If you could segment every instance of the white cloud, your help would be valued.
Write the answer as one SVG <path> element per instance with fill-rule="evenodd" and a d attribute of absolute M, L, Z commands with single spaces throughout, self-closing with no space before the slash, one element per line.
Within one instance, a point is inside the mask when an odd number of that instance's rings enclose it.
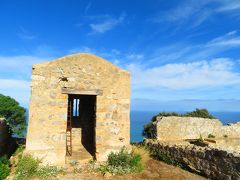
<path fill-rule="evenodd" d="M 168 21 L 176 23 L 179 27 L 184 26 L 182 27 L 186 28 L 186 25 L 191 28 L 196 27 L 200 25 L 214 15 L 221 13 L 229 13 L 228 15 L 232 16 L 239 15 L 240 4 L 239 0 L 206 0 L 202 1 L 190 0 L 185 0 L 181 1 L 178 2 L 181 2 L 172 9 L 166 12 L 161 12 L 151 19 L 154 22 L 159 22 Z"/>
<path fill-rule="evenodd" d="M 217 10 L 217 11 L 222 12 L 232 11 L 236 11 L 240 9 L 240 4 L 239 0 L 229 0 L 231 1 L 227 0 L 218 0 L 221 4 L 221 5 Z"/>
<path fill-rule="evenodd" d="M 149 68 L 142 65 L 135 64 L 131 64 L 127 66 L 127 70 L 131 71 L 132 77 L 132 85 L 137 89 L 145 88 L 162 87 L 181 90 L 186 89 L 190 89 L 202 87 L 212 87 L 232 85 L 240 85 L 240 73 L 234 72 L 234 63 L 232 60 L 225 58 L 218 59 L 214 59 L 210 61 L 200 61 L 189 63 L 184 63 L 166 64 L 166 65 Z"/>
<path fill-rule="evenodd" d="M 6 95 L 12 97 L 18 101 L 22 106 L 27 107 L 28 107 L 28 105 L 30 94 L 30 84 L 29 82 L 24 80 L 10 79 L 0 79 L 0 85 L 1 83 L 0 89 L 0 93 L 4 95 Z"/>
<path fill-rule="evenodd" d="M 0 56 L 0 64 L 1 62 L 0 70 L 0 74 L 4 75 L 4 73 L 8 73 L 6 74 L 13 73 L 11 74 L 17 76 L 20 75 L 29 75 L 30 71 L 31 73 L 31 68 L 33 64 L 39 63 L 42 62 L 47 61 L 51 58 L 43 58 L 35 56 L 31 56 L 22 55 L 18 56 Z"/>
<path fill-rule="evenodd" d="M 7 89 L 21 89 L 25 90 L 29 89 L 29 82 L 24 80 L 8 79 L 0 79 L 0 83 L 1 85 L 0 90 L 4 89 L 2 88 Z"/>
<path fill-rule="evenodd" d="M 85 8 L 84 10 L 85 14 L 87 14 L 92 5 L 92 3 L 90 1 Z"/>
<path fill-rule="evenodd" d="M 143 59 L 144 57 L 145 56 L 141 54 L 131 53 L 132 54 L 128 54 L 127 57 L 128 59 L 135 60 Z"/>
<path fill-rule="evenodd" d="M 17 34 L 21 39 L 30 40 L 32 40 L 36 38 L 37 36 L 32 33 L 24 28 L 25 27 L 20 26 L 20 29 L 18 33 Z"/>
<path fill-rule="evenodd" d="M 92 28 L 92 32 L 89 34 L 105 33 L 105 32 L 110 30 L 114 28 L 120 24 L 123 23 L 124 19 L 126 18 L 126 14 L 124 13 L 122 13 L 118 18 L 114 18 L 110 16 L 104 16 L 104 19 L 100 21 L 102 22 L 91 23 L 90 26 L 91 30 Z"/>
<path fill-rule="evenodd" d="M 49 61 L 49 58 L 42 58 L 35 56 L 29 56 L 22 55 L 18 56 L 11 56 L 3 57 L 5 56 L 0 56 L 0 65 L 1 63 L 0 70 L 0 94 L 8 95 L 8 96 L 12 97 L 18 101 L 22 106 L 27 107 L 28 107 L 29 98 L 30 94 L 30 82 L 27 80 L 30 80 L 32 67 L 33 64 L 40 63 L 45 61 Z"/>
<path fill-rule="evenodd" d="M 219 37 L 216 38 L 210 41 L 207 45 L 208 46 L 226 46 L 230 47 L 229 46 L 233 47 L 234 46 L 240 46 L 240 37 L 234 35 L 238 34 L 237 33 L 237 31 L 232 31 L 228 33 L 223 36 Z"/>

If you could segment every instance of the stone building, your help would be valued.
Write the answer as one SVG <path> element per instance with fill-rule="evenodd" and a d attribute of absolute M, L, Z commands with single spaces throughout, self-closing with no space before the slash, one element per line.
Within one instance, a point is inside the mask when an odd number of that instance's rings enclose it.
<path fill-rule="evenodd" d="M 33 66 L 32 71 L 31 96 L 29 112 L 29 120 L 26 144 L 26 152 L 33 154 L 36 157 L 40 157 L 47 163 L 60 165 L 65 163 L 67 159 L 88 160 L 93 158 L 99 161 L 106 160 L 107 155 L 112 151 L 116 151 L 130 144 L 130 73 L 117 67 L 111 63 L 101 58 L 91 54 L 82 53 L 67 56 L 48 62 L 38 64 Z"/>

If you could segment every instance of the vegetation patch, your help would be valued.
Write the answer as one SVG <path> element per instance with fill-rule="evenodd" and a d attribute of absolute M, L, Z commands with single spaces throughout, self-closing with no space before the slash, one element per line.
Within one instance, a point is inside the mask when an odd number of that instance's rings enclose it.
<path fill-rule="evenodd" d="M 208 138 L 214 138 L 216 137 L 212 134 L 210 134 L 209 133 Z"/>
<path fill-rule="evenodd" d="M 0 156 L 0 180 L 4 180 L 10 173 L 10 169 L 9 165 L 10 165 L 8 158 L 6 156 L 2 156 L 1 158 Z"/>
<path fill-rule="evenodd" d="M 122 148 L 120 152 L 115 153 L 111 152 L 108 156 L 108 158 L 106 164 L 102 165 L 99 166 L 99 169 L 102 174 L 108 173 L 115 174 L 124 174 L 131 173 L 140 172 L 144 169 L 142 161 L 141 155 L 136 153 L 133 151 L 129 152 L 124 148 Z"/>
<path fill-rule="evenodd" d="M 21 107 L 17 101 L 12 98 L 8 96 L 3 96 L 5 95 L 0 94 L 0 117 L 4 117 L 7 123 L 10 128 L 11 134 L 16 135 L 19 137 L 24 137 L 26 129 L 26 118 L 25 114 L 26 110 L 22 107 Z"/>
<path fill-rule="evenodd" d="M 54 166 L 48 166 L 50 165 L 44 166 L 40 165 L 41 161 L 41 160 L 34 158 L 31 155 L 28 154 L 21 156 L 18 163 L 16 168 L 14 180 L 23 180 L 32 178 L 36 177 L 45 179 L 50 177 L 54 177 L 63 172 L 63 170 Z"/>
<path fill-rule="evenodd" d="M 161 116 L 164 117 L 174 116 L 179 117 L 197 117 L 202 118 L 215 119 L 215 117 L 209 113 L 207 109 L 198 109 L 198 108 L 194 111 L 182 114 L 174 112 L 161 112 L 154 116 L 153 116 L 151 120 L 148 124 L 144 125 L 144 128 L 142 134 L 144 137 L 154 139 L 156 136 L 157 135 L 153 133 L 156 132 L 154 124 L 157 120 L 157 117 Z"/>

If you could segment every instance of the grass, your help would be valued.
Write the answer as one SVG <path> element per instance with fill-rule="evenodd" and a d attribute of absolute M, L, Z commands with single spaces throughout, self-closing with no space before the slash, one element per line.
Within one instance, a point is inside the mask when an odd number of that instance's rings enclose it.
<path fill-rule="evenodd" d="M 106 174 L 107 172 L 113 174 L 121 174 L 119 175 L 130 173 L 141 172 L 144 168 L 141 155 L 136 152 L 132 151 L 130 153 L 127 149 L 123 148 L 122 147 L 121 151 L 116 153 L 112 152 L 108 155 L 108 158 L 106 164 L 103 164 L 99 166 L 99 170 L 102 174 Z"/>
<path fill-rule="evenodd" d="M 33 157 L 29 154 L 26 154 L 21 156 L 17 165 L 14 178 L 16 180 L 24 180 L 34 178 L 41 178 L 46 179 L 50 177 L 54 177 L 63 172 L 63 170 L 55 166 L 51 166 L 47 165 L 47 166 L 40 165 L 41 162 L 42 161 Z"/>
<path fill-rule="evenodd" d="M 8 158 L 6 156 L 2 156 L 1 158 L 0 156 L 0 180 L 4 180 L 10 173 L 10 169 L 9 165 L 10 165 Z"/>

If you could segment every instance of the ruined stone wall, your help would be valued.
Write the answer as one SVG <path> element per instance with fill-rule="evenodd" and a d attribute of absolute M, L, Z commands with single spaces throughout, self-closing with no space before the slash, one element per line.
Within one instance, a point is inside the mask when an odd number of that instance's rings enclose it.
<path fill-rule="evenodd" d="M 198 118 L 192 117 L 177 117 L 173 116 L 167 117 L 162 117 L 158 116 L 155 124 L 156 128 L 157 139 L 164 141 L 172 141 L 186 139 L 196 139 L 202 136 L 203 138 L 207 138 L 209 134 L 211 134 L 218 138 L 224 137 L 226 134 L 228 138 L 240 138 L 240 123 L 239 123 L 228 125 L 223 126 L 221 122 L 219 120 L 215 119 Z"/>
<path fill-rule="evenodd" d="M 8 128 L 6 124 L 6 123 L 3 118 L 0 118 L 0 156 L 5 155 L 3 154 L 7 154 L 7 149 L 9 145 L 8 144 L 10 140 L 10 136 L 8 132 Z"/>
<path fill-rule="evenodd" d="M 4 155 L 11 156 L 12 152 L 13 154 L 17 147 L 17 145 L 15 141 L 11 136 L 9 132 L 9 127 L 7 125 L 5 120 L 3 119 L 5 118 L 0 118 L 0 157 Z"/>
<path fill-rule="evenodd" d="M 207 147 L 200 147 L 195 145 L 189 144 L 184 145 L 184 144 L 180 145 L 175 143 L 146 140 L 145 143 L 151 147 L 151 149 L 160 153 L 167 155 L 173 159 L 188 166 L 191 169 L 211 179 L 231 180 L 235 180 L 240 179 L 240 153 L 232 153 L 225 151 L 213 148 Z"/>
<path fill-rule="evenodd" d="M 87 90 L 92 89 L 102 90 L 102 95 L 97 96 L 96 115 L 96 155 L 98 160 L 105 160 L 110 151 L 118 150 L 125 145 L 129 145 L 130 141 L 130 122 L 129 118 L 130 108 L 130 74 L 101 58 L 94 55 L 86 54 L 75 54 L 57 59 L 53 61 L 36 65 L 33 66 L 31 89 L 31 99 L 29 113 L 29 121 L 27 137 L 26 150 L 52 164 L 62 164 L 65 162 L 66 144 L 65 138 L 67 114 L 68 94 L 62 94 L 62 88 Z"/>

